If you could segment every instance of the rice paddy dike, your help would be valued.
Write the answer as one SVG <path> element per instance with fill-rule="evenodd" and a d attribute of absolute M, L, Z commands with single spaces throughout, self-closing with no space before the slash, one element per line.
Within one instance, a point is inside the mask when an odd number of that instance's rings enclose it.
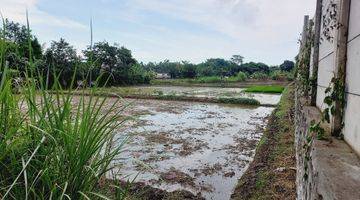
<path fill-rule="evenodd" d="M 195 86 L 191 87 L 181 86 L 135 86 L 131 87 L 117 87 L 103 88 L 97 92 L 98 95 L 105 96 L 118 97 L 136 99 L 154 99 L 159 100 L 182 101 L 228 104 L 257 106 L 274 107 L 279 102 L 281 95 L 280 95 L 284 87 L 282 86 L 254 86 L 246 88 L 242 88 L 204 87 Z M 86 93 L 86 89 L 82 91 L 77 91 L 80 93 Z"/>

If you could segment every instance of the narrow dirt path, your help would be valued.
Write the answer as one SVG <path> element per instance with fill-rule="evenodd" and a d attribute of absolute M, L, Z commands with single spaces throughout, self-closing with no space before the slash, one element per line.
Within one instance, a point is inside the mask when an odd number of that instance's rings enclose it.
<path fill-rule="evenodd" d="M 232 200 L 249 199 L 296 199 L 296 167 L 294 140 L 294 123 L 293 119 L 294 105 L 294 90 L 293 85 L 289 85 L 284 92 L 280 103 L 270 117 L 265 133 L 257 148 L 254 160 L 246 172 L 239 181 L 239 182 L 232 196 Z"/>

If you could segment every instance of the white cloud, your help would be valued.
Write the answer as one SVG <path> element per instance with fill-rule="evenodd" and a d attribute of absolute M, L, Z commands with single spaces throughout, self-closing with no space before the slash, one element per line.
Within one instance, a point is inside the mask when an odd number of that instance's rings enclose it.
<path fill-rule="evenodd" d="M 65 17 L 60 17 L 51 15 L 51 14 L 38 9 L 37 5 L 38 1 L 36 0 L 0 0 L 0 4 L 1 6 L 0 10 L 4 18 L 8 18 L 15 21 L 25 24 L 26 22 L 26 10 L 28 10 L 30 22 L 33 25 L 41 25 L 53 27 L 61 27 L 75 29 L 83 29 L 87 28 L 87 26 Z"/>
<path fill-rule="evenodd" d="M 89 5 L 97 6 L 94 13 L 96 22 L 101 25 L 101 30 L 97 29 L 96 23 L 94 25 L 94 35 L 96 39 L 118 42 L 132 50 L 137 59 L 141 61 L 157 61 L 169 58 L 179 60 L 183 59 L 198 62 L 210 57 L 222 57 L 227 58 L 234 54 L 242 54 L 248 60 L 260 61 L 272 64 L 279 64 L 282 60 L 293 58 L 297 52 L 297 40 L 302 27 L 304 14 L 314 14 L 315 0 L 121 0 L 89 0 Z M 42 40 L 46 42 L 63 37 L 80 49 L 85 47 L 88 43 L 86 35 L 89 35 L 88 27 L 80 23 L 70 19 L 70 16 L 54 16 L 50 13 L 39 9 L 38 0 L 0 0 L 1 10 L 5 17 L 21 22 L 25 22 L 25 11 L 28 7 L 32 27 Z M 80 5 L 75 3 L 71 5 L 65 4 L 63 10 L 68 6 L 75 6 L 79 13 L 89 13 Z M 122 25 L 123 20 L 128 21 Z M 195 31 L 188 27 L 194 27 Z"/>
<path fill-rule="evenodd" d="M 132 0 L 127 2 L 131 12 L 125 13 L 128 15 L 136 15 L 135 9 L 141 14 L 143 10 L 162 14 L 166 19 L 167 17 L 189 22 L 222 34 L 230 38 L 231 42 L 221 37 L 217 37 L 207 35 L 202 38 L 189 30 L 186 37 L 180 33 L 174 32 L 179 39 L 176 43 L 178 44 L 173 53 L 179 55 L 184 55 L 186 59 L 193 58 L 197 61 L 206 56 L 224 56 L 228 57 L 232 54 L 242 54 L 250 60 L 256 60 L 276 64 L 284 59 L 291 59 L 297 54 L 297 40 L 302 27 L 303 17 L 306 13 L 312 15 L 315 9 L 316 0 L 195 0 L 169 0 L 165 1 L 161 0 Z M 142 55 L 158 57 L 163 57 L 162 54 L 145 52 Z"/>
<path fill-rule="evenodd" d="M 131 0 L 132 6 L 141 12 L 142 10 L 151 11 L 162 14 L 166 16 L 197 24 L 232 38 L 233 42 L 231 49 L 227 49 L 226 53 L 237 51 L 244 54 L 248 54 L 252 59 L 263 60 L 274 63 L 275 59 L 280 63 L 280 59 L 289 59 L 296 55 L 298 37 L 301 30 L 304 14 L 313 14 L 315 7 L 315 0 L 195 0 L 169 0 L 165 1 L 161 0 Z M 209 51 L 209 49 L 204 49 L 204 51 Z M 277 58 L 272 58 L 277 55 Z"/>
<path fill-rule="evenodd" d="M 136 7 L 147 10 L 152 10 L 173 17 L 182 19 L 191 22 L 203 25 L 235 38 L 243 39 L 243 36 L 264 37 L 269 38 L 283 35 L 298 29 L 301 25 L 303 15 L 307 13 L 313 13 L 313 8 L 315 4 L 315 0 L 228 0 L 170 0 L 166 1 L 158 0 L 134 0 Z"/>

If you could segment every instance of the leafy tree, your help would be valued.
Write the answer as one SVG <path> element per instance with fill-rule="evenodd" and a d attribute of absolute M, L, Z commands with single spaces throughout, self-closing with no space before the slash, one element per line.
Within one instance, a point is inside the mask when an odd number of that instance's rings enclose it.
<path fill-rule="evenodd" d="M 46 64 L 48 66 L 47 73 L 50 77 L 48 78 L 51 80 L 53 79 L 52 74 L 59 76 L 59 80 L 62 85 L 66 87 L 70 84 L 76 68 L 80 62 L 80 58 L 77 56 L 76 51 L 73 46 L 72 46 L 62 38 L 58 41 L 52 41 L 50 48 L 46 50 L 45 54 Z"/>
<path fill-rule="evenodd" d="M 151 62 L 146 65 L 145 66 L 146 69 L 151 70 L 158 73 L 165 73 L 169 74 L 171 78 L 178 78 L 182 77 L 183 73 L 183 67 L 184 63 L 176 62 L 170 62 L 169 60 L 165 60 L 158 63 L 153 63 Z"/>
<path fill-rule="evenodd" d="M 112 45 L 105 41 L 103 42 L 99 42 L 94 45 L 92 49 L 89 47 L 83 52 L 88 62 L 94 61 L 94 75 L 103 77 L 100 83 L 105 83 L 105 79 L 109 85 L 114 85 L 129 84 L 133 82 L 129 76 L 131 67 L 137 64 L 137 62 L 132 56 L 131 51 L 127 49 L 116 44 Z"/>
<path fill-rule="evenodd" d="M 269 71 L 269 66 L 263 63 L 262 63 L 248 62 L 250 63 L 246 63 L 240 66 L 240 71 L 247 72 L 245 73 L 252 74 L 256 72 L 267 73 L 269 73 L 270 69 Z"/>
<path fill-rule="evenodd" d="M 196 65 L 192 64 L 188 62 L 183 61 L 182 64 L 182 74 L 181 76 L 185 78 L 195 78 L 196 76 Z"/>
<path fill-rule="evenodd" d="M 133 64 L 129 70 L 129 75 L 128 73 L 129 79 L 129 84 L 146 84 L 150 83 L 151 79 L 155 78 L 154 77 L 154 73 L 150 71 L 145 70 L 143 66 L 139 64 L 135 64 L 134 66 Z"/>
<path fill-rule="evenodd" d="M 240 55 L 233 55 L 231 59 L 232 62 L 238 65 L 242 65 L 243 63 L 244 57 Z"/>
<path fill-rule="evenodd" d="M 37 39 L 27 27 L 5 19 L 5 26 L 0 30 L 0 34 L 4 33 L 1 37 L 0 43 L 6 43 L 6 54 L 5 60 L 13 70 L 15 72 L 25 72 L 25 68 L 28 63 L 31 51 L 31 58 L 38 71 L 43 78 L 43 81 L 47 80 L 48 85 L 52 85 L 55 75 L 59 76 L 59 80 L 63 87 L 68 87 L 74 74 L 77 80 L 84 80 L 85 76 L 90 84 L 100 76 L 100 84 L 108 80 L 109 85 L 148 83 L 154 77 L 151 68 L 156 67 L 155 64 L 146 70 L 143 64 L 138 64 L 136 60 L 132 57 L 131 51 L 116 44 L 111 45 L 105 41 L 96 43 L 93 48 L 88 48 L 84 50 L 85 60 L 82 60 L 77 56 L 75 48 L 63 39 L 52 42 L 50 46 L 42 56 L 42 49 Z M 193 67 L 190 63 L 186 63 L 186 67 L 180 63 L 170 63 L 168 62 L 163 65 L 161 70 L 169 72 L 174 71 L 175 77 L 188 76 L 194 76 Z M 171 68 L 167 67 L 169 64 Z M 3 63 L 1 66 L 5 66 Z M 0 61 L 3 62 L 2 58 Z"/>
<path fill-rule="evenodd" d="M 293 61 L 286 60 L 280 65 L 280 69 L 284 71 L 290 71 L 294 68 L 295 64 Z"/>
<path fill-rule="evenodd" d="M 205 76 L 205 77 L 209 76 L 213 76 L 215 75 L 215 71 L 214 71 L 213 67 L 209 66 L 198 65 L 196 69 L 197 75 L 198 76 Z"/>
<path fill-rule="evenodd" d="M 182 71 L 182 67 L 181 63 L 177 62 L 168 62 L 167 64 L 169 71 L 170 76 L 173 78 L 180 78 L 181 76 Z"/>
<path fill-rule="evenodd" d="M 280 70 L 279 66 L 270 66 L 269 68 L 270 72 L 271 72 L 275 71 Z"/>
<path fill-rule="evenodd" d="M 232 75 L 234 70 L 237 66 L 237 65 L 227 60 L 219 58 L 213 58 L 209 59 L 205 62 L 200 64 L 200 67 L 205 67 L 205 68 L 209 67 L 213 69 L 214 75 L 223 76 L 230 76 Z"/>
<path fill-rule="evenodd" d="M 213 58 L 209 59 L 202 63 L 196 65 L 188 62 L 171 62 L 168 60 L 163 61 L 159 63 L 149 63 L 144 66 L 147 70 L 151 70 L 158 73 L 167 73 L 173 78 L 186 78 L 203 77 L 218 76 L 222 77 L 227 76 L 236 76 L 239 72 L 243 72 L 247 74 L 252 74 L 256 72 L 260 72 L 264 74 L 269 74 L 270 70 L 269 66 L 263 63 L 257 63 L 253 62 L 245 63 L 240 65 L 236 63 L 241 63 L 241 59 L 242 59 L 240 55 L 236 56 L 236 54 L 231 60 L 227 60 L 220 58 Z"/>
<path fill-rule="evenodd" d="M 0 31 L 4 31 L 4 38 L 9 44 L 10 48 L 7 49 L 7 54 L 6 59 L 9 63 L 9 67 L 20 70 L 20 72 L 25 72 L 25 67 L 30 56 L 29 53 L 30 52 L 29 45 L 29 41 L 30 41 L 32 60 L 38 60 L 42 59 L 42 49 L 40 44 L 37 38 L 32 34 L 31 30 L 28 31 L 26 26 L 14 22 L 7 19 L 5 19 L 4 27 Z"/>

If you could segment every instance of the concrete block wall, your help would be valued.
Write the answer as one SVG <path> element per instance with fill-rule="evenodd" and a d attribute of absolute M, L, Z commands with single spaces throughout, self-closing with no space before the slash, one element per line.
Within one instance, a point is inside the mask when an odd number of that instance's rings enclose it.
<path fill-rule="evenodd" d="M 346 97 L 347 103 L 345 109 L 345 116 L 344 137 L 345 141 L 360 155 L 360 0 L 352 0 L 350 8 L 349 29 L 347 51 L 346 81 L 346 91 L 347 93 Z"/>
<path fill-rule="evenodd" d="M 319 45 L 319 52 L 315 51 L 315 42 L 310 54 L 315 55 L 309 67 L 311 73 L 314 67 L 318 66 L 316 99 L 310 101 L 313 106 L 309 106 L 309 97 L 304 95 L 301 84 L 295 94 L 295 144 L 296 150 L 297 172 L 296 184 L 297 186 L 297 199 L 302 200 L 339 199 L 360 199 L 360 127 L 360 0 L 317 0 L 317 8 L 321 8 L 322 12 L 322 17 L 318 9 L 315 16 L 316 22 L 319 23 L 319 19 L 323 20 L 324 13 L 326 13 L 330 3 L 337 3 L 338 8 L 343 8 L 343 11 L 337 10 L 341 19 L 343 26 L 333 29 L 330 33 L 332 40 L 322 39 Z M 313 120 L 317 122 L 321 121 L 321 113 L 325 108 L 324 102 L 326 88 L 328 88 L 334 76 L 339 77 L 338 70 L 340 74 L 344 72 L 344 67 L 346 79 L 345 81 L 346 103 L 344 110 L 344 126 L 342 130 L 344 136 L 344 140 L 333 138 L 329 141 L 319 140 L 309 131 Z M 331 121 L 332 124 L 324 124 L 327 130 L 341 129 L 335 121 L 341 117 L 339 115 Z M 320 30 L 320 36 L 324 37 L 323 30 L 324 30 L 323 23 L 317 24 Z M 318 28 L 314 30 L 314 35 L 319 35 Z M 343 65 L 344 57 L 346 60 L 346 66 Z M 301 48 L 299 53 L 303 53 L 304 48 Z M 349 20 L 347 24 L 347 16 L 349 16 Z M 348 27 L 348 34 L 345 32 Z M 318 52 L 319 58 L 316 57 Z M 316 108 L 314 104 L 316 100 Z"/>
<path fill-rule="evenodd" d="M 317 99 L 316 103 L 317 107 L 321 109 L 321 110 L 325 109 L 324 105 L 323 100 L 325 97 L 325 89 L 330 85 L 331 79 L 332 78 L 334 74 L 335 64 L 335 48 L 336 46 L 334 40 L 329 41 L 325 39 L 322 33 L 324 29 L 323 24 L 322 22 L 321 25 L 321 33 L 322 39 L 320 40 L 319 53 L 318 73 L 317 94 Z M 322 13 L 326 13 L 326 11 L 330 5 L 331 0 L 323 0 Z M 336 31 L 334 28 L 329 34 L 330 34 L 334 39 L 336 35 Z"/>
<path fill-rule="evenodd" d="M 295 94 L 295 141 L 297 168 L 296 178 L 297 194 L 297 200 L 326 200 L 330 199 L 345 200 L 352 200 L 359 199 L 360 195 L 359 184 L 360 186 L 360 160 L 351 148 L 342 140 L 334 139 L 330 142 L 314 138 L 309 142 L 311 122 L 320 120 L 321 114 L 317 108 L 312 106 L 307 106 L 306 99 L 302 98 L 302 94 L 297 91 Z"/>
<path fill-rule="evenodd" d="M 352 0 L 351 3 L 349 17 L 349 29 L 347 51 L 346 82 L 346 103 L 344 120 L 345 124 L 343 131 L 345 141 L 360 155 L 360 0 Z M 324 111 L 325 107 L 323 101 L 325 97 L 325 90 L 330 84 L 332 77 L 334 77 L 336 67 L 335 65 L 336 43 L 337 29 L 333 29 L 330 34 L 334 38 L 331 40 L 322 39 L 319 48 L 318 74 L 317 91 L 316 104 L 319 109 Z M 340 0 L 323 0 L 322 5 L 322 13 L 324 15 L 329 7 L 330 3 L 335 3 L 339 5 Z M 321 24 L 321 36 L 323 37 L 322 33 L 324 29 L 322 22 Z"/>

